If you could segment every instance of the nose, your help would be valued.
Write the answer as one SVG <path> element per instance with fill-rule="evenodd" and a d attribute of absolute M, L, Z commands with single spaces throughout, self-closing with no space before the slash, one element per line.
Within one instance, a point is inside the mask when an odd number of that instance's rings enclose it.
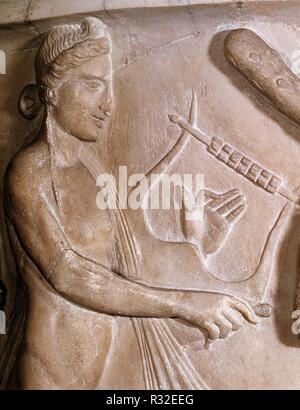
<path fill-rule="evenodd" d="M 110 116 L 112 111 L 112 100 L 113 99 L 109 98 L 100 105 L 100 109 L 108 116 Z"/>
<path fill-rule="evenodd" d="M 106 114 L 105 115 L 109 117 L 111 115 L 113 103 L 112 92 L 111 86 L 107 87 L 105 91 L 102 95 L 102 97 L 100 101 L 99 107 L 102 112 Z"/>

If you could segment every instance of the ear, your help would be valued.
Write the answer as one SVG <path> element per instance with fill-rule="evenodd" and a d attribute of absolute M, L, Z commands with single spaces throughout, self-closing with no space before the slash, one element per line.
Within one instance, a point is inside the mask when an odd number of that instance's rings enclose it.
<path fill-rule="evenodd" d="M 50 90 L 49 93 L 48 98 L 49 104 L 53 106 L 54 108 L 57 104 L 58 100 L 57 90 Z"/>
<path fill-rule="evenodd" d="M 37 87 L 35 84 L 27 84 L 22 90 L 19 97 L 18 102 L 18 109 L 21 115 L 25 118 L 31 120 L 35 118 L 36 118 L 40 111 L 41 107 L 41 102 L 39 98 Z"/>

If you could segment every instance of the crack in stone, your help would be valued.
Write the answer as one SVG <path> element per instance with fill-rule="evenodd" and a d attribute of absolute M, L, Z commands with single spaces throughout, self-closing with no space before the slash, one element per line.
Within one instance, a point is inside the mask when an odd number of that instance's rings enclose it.
<path fill-rule="evenodd" d="M 25 23 L 29 23 L 29 13 L 31 4 L 31 0 L 27 0 L 27 4 L 25 13 L 25 17 L 24 21 Z"/>
<path fill-rule="evenodd" d="M 197 31 L 193 33 L 175 40 L 169 42 L 158 47 L 148 51 L 147 54 L 141 56 L 131 60 L 132 61 L 128 61 L 128 57 L 126 63 L 120 64 L 116 69 L 116 71 L 122 70 L 124 68 L 131 65 L 136 63 L 148 57 L 158 53 L 163 50 L 178 44 L 184 41 L 197 38 L 201 33 L 202 32 Z"/>
<path fill-rule="evenodd" d="M 31 4 L 32 0 L 27 0 L 27 4 L 26 9 L 24 21 L 26 25 L 27 24 L 30 25 L 33 30 L 37 35 L 37 36 L 41 36 L 42 33 L 41 33 L 36 25 L 30 20 L 29 15 Z"/>
<path fill-rule="evenodd" d="M 7 53 L 8 56 L 20 53 L 32 52 L 36 50 L 37 48 L 38 47 L 33 47 L 31 48 L 25 48 L 15 49 L 14 51 Z"/>
<path fill-rule="evenodd" d="M 113 18 L 112 14 L 110 13 L 106 6 L 106 0 L 103 0 L 103 9 L 106 14 L 111 18 Z"/>

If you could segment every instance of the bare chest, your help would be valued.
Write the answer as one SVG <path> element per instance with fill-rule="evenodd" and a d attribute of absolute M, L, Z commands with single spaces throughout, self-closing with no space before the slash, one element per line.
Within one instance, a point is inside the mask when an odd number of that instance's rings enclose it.
<path fill-rule="evenodd" d="M 57 193 L 59 204 L 61 221 L 69 241 L 75 249 L 85 256 L 93 259 L 108 266 L 111 262 L 110 255 L 110 250 L 113 244 L 114 230 L 108 212 L 97 207 L 96 198 L 98 192 L 95 181 L 90 174 L 88 170 L 81 165 L 65 170 L 59 170 L 56 177 L 55 186 Z"/>

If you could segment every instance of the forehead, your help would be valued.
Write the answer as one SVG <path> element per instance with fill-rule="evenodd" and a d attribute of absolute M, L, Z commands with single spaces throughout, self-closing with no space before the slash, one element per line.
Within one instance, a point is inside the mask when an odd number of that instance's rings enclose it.
<path fill-rule="evenodd" d="M 71 70 L 72 75 L 82 77 L 90 76 L 103 78 L 111 76 L 112 72 L 112 63 L 110 54 L 106 54 L 98 57 L 95 57 L 83 63 Z"/>

